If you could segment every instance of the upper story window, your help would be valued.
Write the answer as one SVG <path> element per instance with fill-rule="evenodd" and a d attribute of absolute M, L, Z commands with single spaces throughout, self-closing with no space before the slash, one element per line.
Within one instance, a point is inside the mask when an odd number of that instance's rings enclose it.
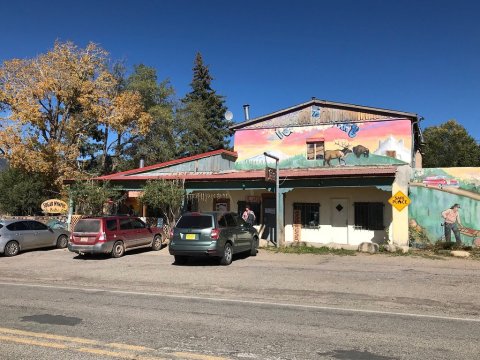
<path fill-rule="evenodd" d="M 308 139 L 306 140 L 307 150 L 307 160 L 323 160 L 324 158 L 324 154 L 325 148 L 323 139 Z"/>

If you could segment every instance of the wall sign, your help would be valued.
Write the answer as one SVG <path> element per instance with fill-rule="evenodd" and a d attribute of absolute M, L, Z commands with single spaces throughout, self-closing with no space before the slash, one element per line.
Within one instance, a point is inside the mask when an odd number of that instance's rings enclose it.
<path fill-rule="evenodd" d="M 41 204 L 41 208 L 43 212 L 52 214 L 53 213 L 64 213 L 68 212 L 68 207 L 67 203 L 61 200 L 57 199 L 50 199 L 45 201 Z"/>

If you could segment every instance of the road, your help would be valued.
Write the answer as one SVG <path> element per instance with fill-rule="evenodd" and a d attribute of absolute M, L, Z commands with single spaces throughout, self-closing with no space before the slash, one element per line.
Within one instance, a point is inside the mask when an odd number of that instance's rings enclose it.
<path fill-rule="evenodd" d="M 208 260 L 195 261 L 185 266 L 172 266 L 172 258 L 165 248 L 159 252 L 139 251 L 118 259 L 88 257 L 83 259 L 65 250 L 31 251 L 12 258 L 0 257 L 0 329 L 1 359 L 186 359 L 209 360 L 244 359 L 477 359 L 480 352 L 480 261 L 459 259 L 438 260 L 380 255 L 334 256 L 279 254 L 263 250 L 255 257 L 238 257 L 229 267 L 221 267 Z"/>

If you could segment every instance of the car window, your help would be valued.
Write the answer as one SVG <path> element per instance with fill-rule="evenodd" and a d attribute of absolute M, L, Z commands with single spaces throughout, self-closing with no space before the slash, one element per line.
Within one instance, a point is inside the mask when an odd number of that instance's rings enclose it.
<path fill-rule="evenodd" d="M 109 219 L 107 220 L 106 221 L 106 227 L 108 231 L 116 231 L 117 229 L 117 219 Z"/>
<path fill-rule="evenodd" d="M 182 216 L 178 222 L 176 226 L 178 228 L 190 228 L 194 229 L 211 228 L 213 227 L 213 217 L 210 215 L 188 215 L 186 216 Z"/>
<path fill-rule="evenodd" d="M 238 226 L 239 225 L 246 225 L 247 223 L 237 214 L 232 214 Z"/>
<path fill-rule="evenodd" d="M 27 224 L 31 230 L 48 230 L 48 226 L 40 222 L 36 221 L 28 221 Z"/>
<path fill-rule="evenodd" d="M 11 231 L 22 231 L 29 230 L 28 226 L 27 226 L 26 222 L 22 221 L 18 221 L 10 224 L 6 226 L 7 229 Z"/>
<path fill-rule="evenodd" d="M 227 222 L 227 226 L 229 227 L 233 227 L 237 226 L 237 224 L 235 220 L 232 215 L 233 214 L 226 214 L 225 217 Z"/>
<path fill-rule="evenodd" d="M 219 227 L 227 227 L 227 225 L 226 216 L 224 215 L 220 217 L 218 221 Z"/>
<path fill-rule="evenodd" d="M 97 233 L 100 232 L 100 220 L 98 219 L 81 219 L 76 225 L 74 229 L 74 232 Z"/>
<path fill-rule="evenodd" d="M 146 226 L 144 222 L 139 219 L 132 219 L 132 225 L 134 229 L 142 229 L 146 228 Z"/>
<path fill-rule="evenodd" d="M 131 219 L 123 218 L 125 219 L 119 219 L 120 226 L 120 230 L 128 230 L 133 228 Z"/>

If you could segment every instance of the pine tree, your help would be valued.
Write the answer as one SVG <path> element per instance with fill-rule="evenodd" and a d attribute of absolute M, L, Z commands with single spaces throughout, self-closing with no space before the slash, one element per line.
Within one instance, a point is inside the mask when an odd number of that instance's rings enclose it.
<path fill-rule="evenodd" d="M 197 53 L 195 59 L 193 70 L 193 79 L 191 85 L 192 91 L 186 95 L 182 102 L 184 107 L 179 113 L 179 122 L 182 123 L 181 142 L 179 153 L 180 156 L 192 155 L 207 151 L 225 148 L 229 148 L 229 137 L 232 133 L 229 129 L 231 122 L 225 119 L 224 115 L 227 109 L 225 105 L 225 101 L 223 96 L 219 95 L 212 89 L 211 85 L 213 78 L 210 74 L 208 66 L 203 63 L 203 59 L 201 54 Z"/>

